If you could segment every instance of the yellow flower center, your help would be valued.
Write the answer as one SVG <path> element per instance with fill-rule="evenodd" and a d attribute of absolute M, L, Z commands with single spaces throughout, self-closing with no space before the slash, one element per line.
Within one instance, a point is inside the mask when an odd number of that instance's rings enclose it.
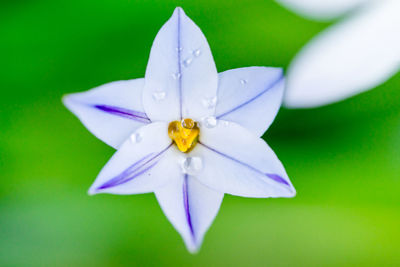
<path fill-rule="evenodd" d="M 173 121 L 169 123 L 168 130 L 168 134 L 170 138 L 174 141 L 180 151 L 186 153 L 192 150 L 196 144 L 199 136 L 200 130 L 196 122 L 189 118 L 187 118 L 180 121 Z"/>

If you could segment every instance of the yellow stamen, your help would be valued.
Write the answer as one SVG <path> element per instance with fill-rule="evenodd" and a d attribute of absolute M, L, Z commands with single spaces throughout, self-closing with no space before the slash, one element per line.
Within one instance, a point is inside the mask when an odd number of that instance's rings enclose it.
<path fill-rule="evenodd" d="M 189 118 L 187 118 L 180 121 L 173 121 L 169 124 L 168 129 L 168 134 L 170 138 L 174 141 L 180 151 L 187 153 L 193 149 L 197 142 L 200 130 L 196 122 Z"/>

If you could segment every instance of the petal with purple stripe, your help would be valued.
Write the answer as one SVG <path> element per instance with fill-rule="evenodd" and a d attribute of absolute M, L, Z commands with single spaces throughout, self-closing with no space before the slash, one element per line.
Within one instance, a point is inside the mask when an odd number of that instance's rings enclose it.
<path fill-rule="evenodd" d="M 219 74 L 218 100 L 216 108 L 216 118 L 237 123 L 259 136 L 263 135 L 273 121 L 282 103 L 284 84 L 284 78 L 282 69 L 269 67 L 248 67 L 229 70 Z"/>
<path fill-rule="evenodd" d="M 223 198 L 223 193 L 218 192 L 207 187 L 202 184 L 193 176 L 181 174 L 167 185 L 159 188 L 155 192 L 158 201 L 165 214 L 174 227 L 181 235 L 189 251 L 194 252 L 198 251 L 202 243 L 205 234 L 217 214 Z"/>
<path fill-rule="evenodd" d="M 133 132 L 139 128 L 151 122 L 144 111 L 142 104 L 142 91 L 144 84 L 144 79 L 134 79 L 136 80 L 119 81 L 106 84 L 85 92 L 72 94 L 65 96 L 63 101 L 67 108 L 77 116 L 87 128 L 90 131 L 98 138 L 114 148 L 118 148 L 129 136 Z"/>
<path fill-rule="evenodd" d="M 141 140 L 137 141 L 127 140 L 104 167 L 91 187 L 89 191 L 90 194 L 102 193 L 125 194 L 130 194 L 152 192 L 158 187 L 163 185 L 168 182 L 171 178 L 181 173 L 180 167 L 177 163 L 179 155 L 176 149 L 172 146 L 171 141 L 166 133 L 168 124 L 160 122 L 148 124 L 137 130 L 136 134 L 141 135 Z"/>
<path fill-rule="evenodd" d="M 129 119 L 134 120 L 145 123 L 149 123 L 151 122 L 149 118 L 147 117 L 146 113 L 119 107 L 107 105 L 101 105 L 97 104 L 92 106 L 96 107 L 95 108 L 113 115 L 120 116 Z"/>
<path fill-rule="evenodd" d="M 145 78 L 146 82 L 144 87 L 143 100 L 144 107 L 149 118 L 154 121 L 172 121 L 184 117 L 189 117 L 193 119 L 198 120 L 205 116 L 213 115 L 215 107 L 210 107 L 204 104 L 204 99 L 215 97 L 218 84 L 218 76 L 215 65 L 209 46 L 205 37 L 199 28 L 194 23 L 184 12 L 181 8 L 176 8 L 172 16 L 163 26 L 158 33 L 154 41 L 151 51 L 146 71 Z"/>
<path fill-rule="evenodd" d="M 193 240 L 195 241 L 195 235 L 192 223 L 191 215 L 190 210 L 189 195 L 188 180 L 188 176 L 186 173 L 184 176 L 182 189 L 183 197 L 184 207 L 186 218 L 187 224 L 189 228 Z"/>
<path fill-rule="evenodd" d="M 147 155 L 138 161 L 133 164 L 127 169 L 117 176 L 111 179 L 96 189 L 99 190 L 105 189 L 124 184 L 141 175 L 148 171 L 152 168 L 157 164 L 159 159 L 163 156 L 164 152 L 171 147 L 172 143 L 163 150 L 156 154 L 155 153 L 151 153 Z"/>
<path fill-rule="evenodd" d="M 203 169 L 195 176 L 200 182 L 213 189 L 223 193 L 248 197 L 294 197 L 295 191 L 282 165 L 274 153 L 264 140 L 256 136 L 239 125 L 231 122 L 227 124 L 221 121 L 215 128 L 209 129 L 207 128 L 201 129 L 202 133 L 200 137 L 199 144 L 190 152 L 190 156 L 197 157 L 201 157 L 203 162 Z"/>

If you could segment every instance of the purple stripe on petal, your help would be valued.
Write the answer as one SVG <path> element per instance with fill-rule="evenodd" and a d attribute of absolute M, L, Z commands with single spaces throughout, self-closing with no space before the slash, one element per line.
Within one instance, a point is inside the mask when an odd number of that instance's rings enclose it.
<path fill-rule="evenodd" d="M 171 143 L 170 145 L 158 153 L 151 153 L 142 158 L 133 164 L 120 174 L 114 177 L 97 188 L 97 190 L 100 190 L 109 188 L 123 184 L 128 182 L 141 175 L 149 170 L 155 166 L 158 162 L 163 153 L 167 151 L 172 145 Z"/>
<path fill-rule="evenodd" d="M 271 179 L 276 182 L 290 186 L 289 183 L 280 176 L 276 174 L 271 174 L 265 173 L 254 167 L 248 164 L 230 156 L 213 148 L 206 145 L 205 144 L 198 141 L 198 145 L 199 144 L 212 151 L 222 156 L 231 160 L 248 168 L 254 171 Z"/>
<path fill-rule="evenodd" d="M 280 176 L 276 174 L 272 174 L 266 173 L 267 176 L 273 180 L 279 183 L 282 183 L 287 185 L 290 186 L 290 185 L 285 179 Z"/>
<path fill-rule="evenodd" d="M 271 84 L 270 84 L 261 92 L 252 98 L 233 108 L 221 114 L 214 116 L 218 119 L 219 119 L 235 111 L 252 102 L 267 92 L 271 89 L 275 87 L 278 83 L 282 81 L 284 77 L 283 72 L 282 73 L 278 78 L 278 79 Z"/>
<path fill-rule="evenodd" d="M 193 239 L 195 239 L 194 229 L 193 228 L 191 218 L 190 210 L 189 205 L 188 186 L 188 175 L 186 174 L 184 175 L 183 184 L 183 199 L 186 218 L 191 234 Z"/>
<path fill-rule="evenodd" d="M 92 107 L 94 107 L 100 110 L 108 113 L 114 115 L 134 120 L 144 123 L 150 123 L 151 121 L 147 116 L 145 113 L 133 110 L 107 105 L 95 105 Z"/>

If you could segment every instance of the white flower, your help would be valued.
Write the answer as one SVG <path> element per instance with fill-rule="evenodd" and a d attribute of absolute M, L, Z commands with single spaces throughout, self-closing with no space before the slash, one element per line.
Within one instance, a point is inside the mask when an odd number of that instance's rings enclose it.
<path fill-rule="evenodd" d="M 300 108 L 315 107 L 338 101 L 373 88 L 384 82 L 396 73 L 400 67 L 400 0 L 277 0 L 291 9 L 308 17 L 320 19 L 329 19 L 347 13 L 352 13 L 345 20 L 329 28 L 315 38 L 301 50 L 289 67 L 287 87 L 284 103 L 287 107 Z"/>
<path fill-rule="evenodd" d="M 171 17 L 158 33 L 152 47 L 144 79 L 112 82 L 86 92 L 69 95 L 63 99 L 66 106 L 77 115 L 89 130 L 100 139 L 118 150 L 102 170 L 89 190 L 90 194 L 102 193 L 131 194 L 154 192 L 165 214 L 176 229 L 182 236 L 189 250 L 193 252 L 198 249 L 206 232 L 218 211 L 225 193 L 247 197 L 292 197 L 296 193 L 282 165 L 271 149 L 260 137 L 272 122 L 281 104 L 284 84 L 282 70 L 277 68 L 255 67 L 235 69 L 218 74 L 207 42 L 201 31 L 185 14 L 181 8 L 177 8 Z"/>

